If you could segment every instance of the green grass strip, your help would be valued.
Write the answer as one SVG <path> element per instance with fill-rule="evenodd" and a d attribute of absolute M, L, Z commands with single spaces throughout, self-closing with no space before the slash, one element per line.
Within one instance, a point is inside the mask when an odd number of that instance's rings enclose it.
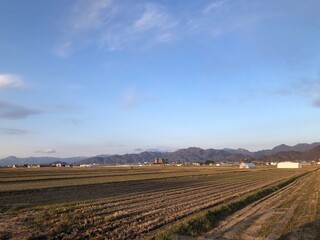
<path fill-rule="evenodd" d="M 239 199 L 230 202 L 214 208 L 203 213 L 197 215 L 191 218 L 179 222 L 173 226 L 166 228 L 155 235 L 150 239 L 159 240 L 169 240 L 175 235 L 191 236 L 193 237 L 200 236 L 214 228 L 218 222 L 224 219 L 228 216 L 256 201 L 261 199 L 271 194 L 293 182 L 308 173 L 305 173 L 298 176 L 293 177 L 278 184 L 255 192 Z"/>

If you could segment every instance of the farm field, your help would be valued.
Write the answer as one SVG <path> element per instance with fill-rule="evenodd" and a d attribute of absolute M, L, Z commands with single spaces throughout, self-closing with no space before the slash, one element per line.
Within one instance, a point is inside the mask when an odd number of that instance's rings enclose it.
<path fill-rule="evenodd" d="M 221 167 L 217 168 L 209 167 L 193 167 L 161 166 L 136 166 L 131 169 L 131 167 L 104 167 L 82 168 L 78 167 L 70 168 L 19 168 L 15 169 L 5 168 L 0 169 L 0 187 L 1 191 L 23 190 L 66 186 L 72 186 L 90 184 L 95 184 L 113 182 L 117 182 L 137 180 L 144 180 L 171 177 L 176 177 L 198 175 L 203 175 L 215 173 L 221 173 L 233 171 L 239 171 L 239 168 Z"/>
<path fill-rule="evenodd" d="M 70 169 L 42 168 L 36 169 L 0 169 L 0 239 L 136 239 L 151 238 L 160 230 L 185 218 L 266 187 L 272 186 L 280 182 L 306 172 L 310 173 L 284 188 L 284 191 L 295 184 L 311 192 L 315 190 L 306 187 L 313 181 L 319 181 L 319 172 L 311 172 L 315 168 L 310 167 L 299 169 L 279 169 L 262 167 L 254 170 L 241 170 L 237 168 L 195 167 L 136 167 L 132 169 L 124 167 L 104 167 L 85 169 L 76 168 Z M 209 238 L 217 234 L 223 236 L 225 229 L 220 225 L 221 233 L 211 232 Z M 310 200 L 307 193 L 301 199 Z M 294 197 L 293 191 L 287 190 L 290 194 Z M 281 196 L 277 193 L 273 196 Z"/>
<path fill-rule="evenodd" d="M 243 209 L 228 217 L 223 221 L 204 237 L 198 238 L 201 239 L 320 239 L 320 203 L 319 199 L 320 193 L 320 172 L 316 171 L 297 180 L 277 192 L 249 205 Z"/>

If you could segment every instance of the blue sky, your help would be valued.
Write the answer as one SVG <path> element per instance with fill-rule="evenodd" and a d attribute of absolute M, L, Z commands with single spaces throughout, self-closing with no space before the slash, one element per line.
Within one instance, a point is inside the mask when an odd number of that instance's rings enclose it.
<path fill-rule="evenodd" d="M 0 157 L 13 156 L 68 156 L 133 153 L 149 149 L 172 150 L 194 146 L 205 148 L 246 148 L 250 150 L 269 148 L 282 143 L 291 145 L 301 142 L 319 142 L 320 130 L 320 4 L 319 0 L 272 0 L 268 1 L 201 0 L 154 1 L 126 0 L 77 0 L 73 1 L 55 0 L 37 1 L 1 0 L 0 8 Z"/>

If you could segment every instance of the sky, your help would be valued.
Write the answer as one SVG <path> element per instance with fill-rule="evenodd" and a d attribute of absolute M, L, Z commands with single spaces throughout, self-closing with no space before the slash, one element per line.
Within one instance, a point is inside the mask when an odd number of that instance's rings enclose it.
<path fill-rule="evenodd" d="M 69 0 L 27 0 L 0 0 L 0 157 L 56 156 L 61 157 L 135 153 L 148 150 L 171 151 L 186 147 L 216 148 L 245 148 L 251 150 L 267 149 L 283 143 L 292 145 L 303 142 L 310 143 L 320 141 L 320 0 L 278 0 L 175 0 Z"/>

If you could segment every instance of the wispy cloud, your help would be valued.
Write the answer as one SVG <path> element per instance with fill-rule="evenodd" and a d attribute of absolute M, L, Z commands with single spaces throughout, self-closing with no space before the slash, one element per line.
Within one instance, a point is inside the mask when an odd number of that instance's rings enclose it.
<path fill-rule="evenodd" d="M 142 152 L 144 150 L 141 148 L 138 148 L 134 149 L 134 152 Z"/>
<path fill-rule="evenodd" d="M 69 11 L 68 17 L 64 19 L 62 28 L 63 30 L 63 34 L 62 39 L 59 44 L 55 47 L 54 52 L 59 57 L 65 58 L 96 41 L 98 40 L 93 38 L 99 38 L 104 27 L 107 23 L 111 13 L 110 9 L 112 4 L 112 0 L 93 0 L 89 1 L 83 0 L 77 0 L 73 5 Z"/>
<path fill-rule="evenodd" d="M 85 0 L 81 0 L 76 2 L 71 10 L 70 16 L 69 27 L 71 31 L 77 33 L 88 30 L 91 30 L 95 28 L 99 28 L 106 24 L 108 20 L 108 15 L 106 11 L 112 5 L 112 0 L 93 0 L 89 1 Z"/>
<path fill-rule="evenodd" d="M 28 131 L 23 129 L 7 128 L 0 128 L 0 134 L 7 135 L 24 135 L 28 133 Z"/>
<path fill-rule="evenodd" d="M 75 126 L 78 126 L 84 121 L 79 119 L 73 118 L 68 118 L 70 119 L 66 119 L 65 122 L 71 124 Z"/>
<path fill-rule="evenodd" d="M 152 4 L 148 3 L 143 8 L 143 12 L 141 16 L 135 21 L 133 25 L 135 30 L 139 32 L 149 31 L 154 30 L 158 32 L 167 33 L 172 29 L 177 26 L 178 22 L 170 15 L 164 7 L 156 4 Z"/>
<path fill-rule="evenodd" d="M 314 107 L 318 107 L 319 109 L 320 105 L 320 97 L 318 97 L 318 98 L 314 100 L 312 104 Z"/>
<path fill-rule="evenodd" d="M 0 100 L 0 118 L 5 119 L 23 119 L 33 115 L 41 114 L 43 112 L 42 111 L 25 107 L 14 104 L 9 102 L 3 101 Z"/>
<path fill-rule="evenodd" d="M 172 152 L 178 150 L 177 148 L 169 147 L 162 146 L 159 146 L 155 147 L 151 147 L 141 148 L 137 148 L 132 151 L 137 152 L 145 152 L 143 151 L 150 152 Z"/>
<path fill-rule="evenodd" d="M 72 49 L 72 45 L 71 41 L 67 40 L 68 41 L 62 42 L 55 48 L 54 53 L 58 56 L 62 58 L 67 58 L 70 54 Z"/>
<path fill-rule="evenodd" d="M 52 148 L 47 148 L 49 149 L 45 149 L 37 151 L 36 152 L 36 153 L 45 154 L 51 154 L 56 153 L 56 150 Z"/>
<path fill-rule="evenodd" d="M 215 38 L 222 36 L 231 32 L 237 31 L 246 30 L 255 26 L 265 19 L 271 18 L 275 16 L 276 14 L 266 11 L 253 1 L 240 1 L 218 0 L 214 0 L 209 3 L 203 6 L 200 11 L 194 11 L 194 13 L 191 13 L 189 18 L 185 21 L 187 25 L 187 32 L 192 35 L 203 34 L 210 37 Z"/>
<path fill-rule="evenodd" d="M 127 89 L 123 94 L 122 102 L 122 106 L 126 109 L 128 109 L 132 108 L 137 105 L 138 102 L 140 97 L 139 96 L 135 89 Z"/>
<path fill-rule="evenodd" d="M 141 104 L 141 103 L 148 102 L 152 100 L 152 94 L 150 93 L 139 91 L 135 88 L 129 88 L 125 90 L 122 95 L 122 99 L 121 103 L 123 108 L 126 109 L 131 109 Z"/>
<path fill-rule="evenodd" d="M 223 0 L 219 1 L 214 1 L 210 3 L 206 6 L 205 7 L 202 12 L 204 13 L 202 14 L 208 14 L 218 9 L 223 6 L 223 4 L 226 2 Z"/>
<path fill-rule="evenodd" d="M 22 79 L 18 75 L 6 74 L 0 74 L 0 89 L 3 88 L 20 88 L 24 86 L 25 86 L 25 84 Z"/>
<path fill-rule="evenodd" d="M 110 51 L 120 50 L 125 48 L 150 46 L 156 43 L 165 43 L 173 40 L 175 36 L 175 28 L 178 24 L 178 22 L 163 5 L 152 3 L 137 3 L 130 7 L 124 2 L 117 2 L 109 0 L 100 0 L 84 1 L 82 0 L 75 3 L 71 10 L 68 18 L 64 27 L 64 39 L 56 49 L 55 52 L 59 57 L 67 57 L 71 54 L 87 46 L 95 45 L 97 47 L 106 49 Z"/>
<path fill-rule="evenodd" d="M 320 107 L 320 80 L 317 79 L 319 78 L 303 78 L 305 79 L 300 79 L 296 81 L 291 82 L 281 87 L 274 89 L 262 89 L 264 90 L 260 91 L 257 89 L 251 91 L 252 95 L 254 93 L 263 94 L 268 96 L 293 97 L 298 97 L 306 99 L 308 99 L 312 106 L 316 107 Z"/>

